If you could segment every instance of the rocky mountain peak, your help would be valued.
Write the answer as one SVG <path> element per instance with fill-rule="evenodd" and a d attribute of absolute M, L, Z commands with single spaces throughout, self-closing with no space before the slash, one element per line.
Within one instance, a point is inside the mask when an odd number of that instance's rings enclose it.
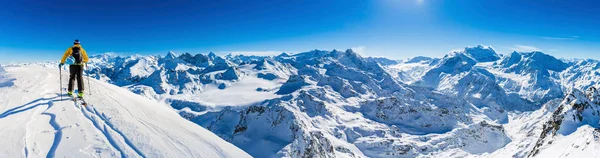
<path fill-rule="evenodd" d="M 493 48 L 489 46 L 477 45 L 479 46 L 473 47 L 467 47 L 461 52 L 464 53 L 475 60 L 479 62 L 488 62 L 495 61 L 500 59 L 499 55 L 495 52 Z"/>
<path fill-rule="evenodd" d="M 177 58 L 177 56 L 173 51 L 169 51 L 164 58 L 164 59 L 169 60 L 173 60 Z"/>

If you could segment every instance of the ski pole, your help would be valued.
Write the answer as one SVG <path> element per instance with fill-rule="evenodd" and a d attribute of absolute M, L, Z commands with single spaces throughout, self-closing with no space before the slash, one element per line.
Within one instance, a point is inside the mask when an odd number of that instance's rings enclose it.
<path fill-rule="evenodd" d="M 89 95 L 93 95 L 91 93 L 91 85 L 89 77 L 89 72 L 88 65 L 86 62 L 86 69 L 88 69 L 88 72 L 86 73 L 88 82 L 88 88 L 89 90 L 88 91 Z"/>
<path fill-rule="evenodd" d="M 61 100 L 63 99 L 62 94 L 62 71 L 60 66 L 59 69 L 59 77 L 60 89 L 59 89 Z"/>

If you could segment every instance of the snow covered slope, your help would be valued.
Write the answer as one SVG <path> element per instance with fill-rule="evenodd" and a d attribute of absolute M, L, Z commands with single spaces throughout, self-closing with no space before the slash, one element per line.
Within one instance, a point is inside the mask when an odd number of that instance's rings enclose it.
<path fill-rule="evenodd" d="M 503 148 L 489 154 L 479 155 L 482 157 L 505 157 L 510 154 L 513 157 L 598 157 L 600 152 L 600 130 L 599 126 L 600 116 L 598 101 L 599 95 L 595 87 L 590 87 L 585 93 L 579 90 L 573 90 L 567 94 L 564 98 L 551 100 L 540 109 L 535 111 L 512 115 L 511 121 L 505 126 L 512 141 Z"/>
<path fill-rule="evenodd" d="M 11 81 L 15 80 L 6 74 L 6 70 L 1 66 L 0 67 L 0 89 L 1 87 L 5 87 L 12 86 L 13 84 L 13 82 Z"/>
<path fill-rule="evenodd" d="M 248 154 L 231 144 L 223 140 L 211 132 L 182 118 L 169 107 L 130 92 L 125 89 L 103 82 L 92 79 L 91 95 L 85 95 L 89 106 L 83 106 L 59 95 L 59 73 L 57 68 L 46 68 L 35 65 L 5 67 L 7 74 L 0 74 L 1 78 L 13 78 L 13 84 L 0 87 L 0 133 L 0 137 L 4 140 L 0 141 L 0 157 L 210 157 L 250 157 Z M 63 72 L 63 86 L 66 86 L 67 74 Z"/>
<path fill-rule="evenodd" d="M 572 152 L 576 153 L 571 156 L 579 155 L 583 156 L 585 155 L 592 156 L 584 153 L 600 153 L 600 94 L 595 87 L 589 87 L 585 93 L 575 89 L 573 90 L 566 96 L 553 113 L 551 118 L 546 121 L 543 126 L 542 131 L 534 147 L 529 155 L 534 156 L 546 157 L 553 154 L 556 149 L 562 149 L 566 151 L 565 153 L 558 153 L 564 156 L 568 156 Z M 545 149 L 549 152 L 544 152 Z"/>

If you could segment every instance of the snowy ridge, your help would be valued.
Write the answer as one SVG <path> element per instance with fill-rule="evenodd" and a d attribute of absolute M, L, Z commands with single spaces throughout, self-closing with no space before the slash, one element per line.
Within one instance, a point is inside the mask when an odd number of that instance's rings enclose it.
<path fill-rule="evenodd" d="M 433 89 L 452 96 L 463 96 L 479 107 L 486 106 L 490 108 L 489 113 L 498 113 L 493 116 L 501 116 L 493 119 L 506 120 L 506 110 L 520 110 L 518 111 L 532 110 L 536 108 L 534 104 L 520 97 L 513 92 L 507 91 L 499 85 L 497 76 L 484 67 L 483 68 L 478 60 L 488 62 L 491 60 L 499 60 L 498 56 L 491 48 L 483 46 L 478 46 L 474 48 L 465 48 L 465 50 L 449 54 L 444 57 L 418 80 L 413 85 L 433 88 Z"/>
<path fill-rule="evenodd" d="M 514 52 L 510 55 L 499 62 L 498 66 L 500 70 L 506 73 L 525 74 L 531 76 L 526 85 L 513 84 L 509 83 L 504 84 L 512 86 L 505 86 L 506 89 L 517 92 L 518 93 L 529 100 L 536 101 L 541 104 L 546 102 L 552 99 L 560 97 L 564 95 L 563 88 L 557 81 L 559 77 L 557 72 L 564 71 L 568 66 L 568 65 L 557 59 L 549 55 L 540 52 L 520 53 Z"/>
<path fill-rule="evenodd" d="M 489 62 L 496 61 L 500 59 L 500 56 L 489 46 L 488 46 L 479 45 L 475 47 L 467 47 L 460 53 L 463 53 L 467 55 L 471 58 L 479 62 Z"/>
<path fill-rule="evenodd" d="M 531 110 L 539 108 L 541 105 L 553 99 L 562 97 L 570 88 L 584 88 L 598 84 L 595 79 L 599 74 L 595 68 L 598 62 L 594 60 L 572 60 L 566 63 L 542 52 L 526 52 L 524 53 L 514 52 L 509 55 L 498 55 L 490 48 L 486 46 L 478 46 L 472 48 L 468 47 L 463 50 L 450 53 L 438 61 L 434 60 L 428 65 L 416 65 L 412 63 L 402 63 L 385 67 L 392 75 L 398 71 L 411 72 L 405 70 L 417 69 L 426 71 L 424 72 L 413 71 L 411 74 L 416 75 L 409 78 L 398 74 L 398 79 L 417 86 L 429 87 L 450 95 L 461 95 L 474 96 L 478 99 L 486 94 L 472 93 L 478 92 L 477 88 L 471 88 L 471 86 L 483 86 L 483 84 L 469 85 L 463 85 L 471 82 L 458 82 L 461 81 L 479 80 L 488 85 L 484 87 L 496 87 L 493 93 L 506 93 L 493 96 L 501 96 L 508 95 L 505 97 L 500 97 L 501 100 L 514 100 L 521 97 L 520 102 L 532 102 L 524 104 L 536 104 L 519 107 L 523 110 Z M 469 91 L 473 94 L 463 94 Z M 514 97 L 514 95 L 519 95 L 519 97 Z M 470 89 L 465 91 L 465 88 Z"/>
<path fill-rule="evenodd" d="M 251 157 L 246 153 L 203 128 L 195 125 L 180 117 L 167 106 L 160 104 L 116 86 L 91 79 L 93 86 L 86 93 L 88 105 L 84 106 L 69 100 L 67 96 L 60 97 L 59 84 L 59 74 L 55 64 L 51 69 L 35 64 L 31 65 L 13 66 L 7 67 L 6 72 L 9 76 L 14 77 L 14 85 L 0 87 L 0 127 L 0 134 L 4 139 L 0 144 L 0 157 Z M 66 84 L 67 75 L 63 73 L 63 80 Z"/>
<path fill-rule="evenodd" d="M 582 128 L 592 128 L 597 130 L 591 131 L 584 132 L 592 136 L 594 136 L 586 140 L 589 143 L 583 144 L 574 148 L 581 148 L 584 150 L 589 150 L 582 153 L 597 153 L 600 151 L 597 147 L 593 148 L 587 148 L 590 141 L 595 141 L 594 145 L 599 145 L 596 143 L 600 142 L 600 99 L 600 95 L 595 87 L 591 87 L 584 93 L 578 90 L 573 90 L 566 96 L 553 113 L 551 118 L 543 125 L 543 130 L 535 146 L 529 156 L 546 155 L 548 154 L 541 154 L 544 149 L 563 144 L 553 144 L 554 139 L 561 139 L 554 137 L 558 135 L 568 136 L 579 130 L 579 127 L 586 126 Z M 562 141 L 565 143 L 569 143 L 572 141 Z"/>

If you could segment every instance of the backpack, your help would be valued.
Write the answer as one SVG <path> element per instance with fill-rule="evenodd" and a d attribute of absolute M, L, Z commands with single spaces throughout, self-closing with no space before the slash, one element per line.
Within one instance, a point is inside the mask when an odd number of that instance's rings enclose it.
<path fill-rule="evenodd" d="M 75 59 L 75 64 L 79 64 L 82 63 L 82 59 L 81 50 L 80 52 L 81 48 L 79 47 L 72 47 L 72 52 L 71 56 Z"/>

